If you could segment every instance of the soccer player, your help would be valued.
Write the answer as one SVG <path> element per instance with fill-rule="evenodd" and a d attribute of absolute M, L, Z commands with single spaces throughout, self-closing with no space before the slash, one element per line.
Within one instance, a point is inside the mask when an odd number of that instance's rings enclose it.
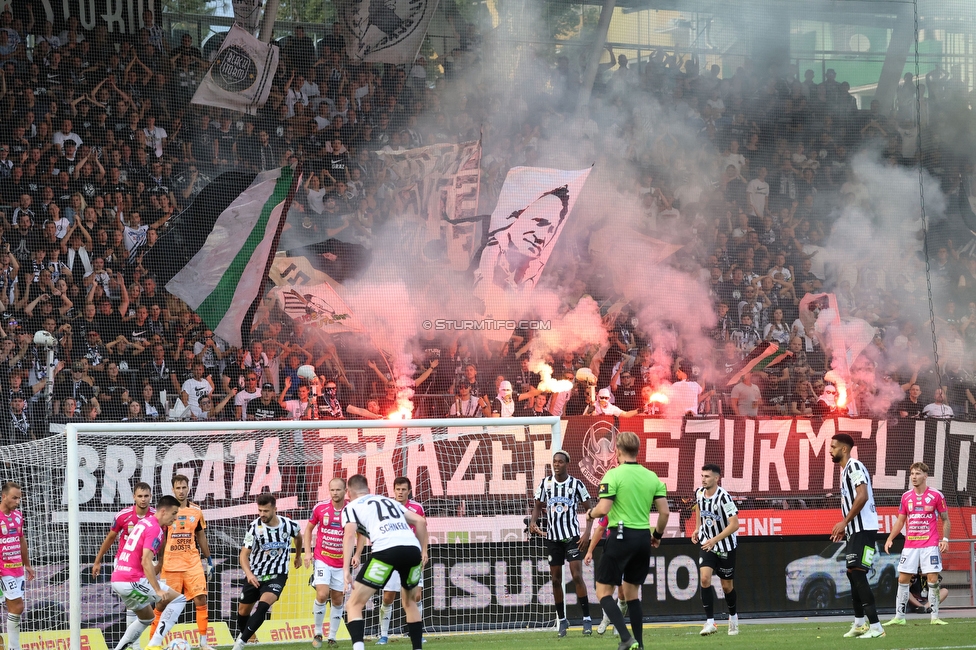
<path fill-rule="evenodd" d="M 172 493 L 181 505 L 175 523 L 168 527 L 161 560 L 162 568 L 160 576 L 172 590 L 184 595 L 188 601 L 194 601 L 200 650 L 209 650 L 208 627 L 208 598 L 207 579 L 213 575 L 214 567 L 206 534 L 206 525 L 201 508 L 189 501 L 189 478 L 178 473 L 171 479 Z M 158 623 L 160 614 L 157 609 L 154 625 Z"/>
<path fill-rule="evenodd" d="M 100 574 L 101 561 L 117 538 L 119 545 L 116 556 L 121 553 L 129 534 L 137 523 L 149 515 L 155 513 L 155 509 L 150 505 L 152 494 L 150 485 L 144 482 L 140 482 L 135 485 L 133 494 L 134 504 L 118 512 L 109 531 L 106 535 L 98 552 L 92 567 L 92 577 L 96 578 Z M 126 609 L 126 628 L 138 619 L 134 611 Z M 139 649 L 138 639 L 133 642 L 133 647 Z"/>
<path fill-rule="evenodd" d="M 718 485 L 721 475 L 721 468 L 714 464 L 707 464 L 702 467 L 701 482 L 703 486 L 696 490 L 695 531 L 692 535 L 692 543 L 701 545 L 699 562 L 701 597 L 706 616 L 706 623 L 700 633 L 704 637 L 718 631 L 714 621 L 714 591 L 712 587 L 712 575 L 718 572 L 729 613 L 728 635 L 738 635 L 738 619 L 736 607 L 736 595 L 733 582 L 736 556 L 738 521 L 737 508 L 728 492 Z"/>
<path fill-rule="evenodd" d="M 166 634 L 177 621 L 187 600 L 156 579 L 155 557 L 161 548 L 164 536 L 163 527 L 173 525 L 179 509 L 179 503 L 175 497 L 167 495 L 158 499 L 155 514 L 148 514 L 133 527 L 116 559 L 116 567 L 111 576 L 111 588 L 121 599 L 125 607 L 137 613 L 137 619 L 128 626 L 115 650 L 122 650 L 139 638 L 143 631 L 154 622 L 153 605 L 163 611 L 159 624 L 149 642 L 148 650 L 159 649 Z"/>
<path fill-rule="evenodd" d="M 7 647 L 11 650 L 20 650 L 20 623 L 24 608 L 25 575 L 27 580 L 34 580 L 35 572 L 30 562 L 23 515 L 19 509 L 23 491 L 19 483 L 6 481 L 0 490 L 0 563 L 0 585 L 7 610 Z"/>
<path fill-rule="evenodd" d="M 397 594 L 401 592 L 401 583 L 399 574 L 393 574 L 382 590 L 382 601 L 379 614 L 381 631 L 376 645 L 383 645 L 388 643 L 389 632 L 392 616 L 392 605 Z M 411 499 L 412 485 L 408 477 L 401 476 L 394 479 L 393 497 L 405 509 L 411 511 L 420 517 L 425 517 L 425 511 L 421 504 Z M 422 624 L 423 618 L 423 609 L 422 598 L 423 578 L 422 573 L 414 595 Z"/>
<path fill-rule="evenodd" d="M 329 482 L 330 501 L 317 504 L 314 508 L 304 531 L 305 567 L 314 566 L 312 585 L 317 593 L 312 608 L 316 632 L 312 645 L 314 649 L 322 646 L 322 632 L 327 602 L 331 600 L 330 625 L 328 639 L 328 646 L 337 646 L 336 635 L 342 620 L 344 596 L 344 578 L 342 568 L 342 544 L 343 536 L 341 513 L 345 503 L 346 483 L 343 478 L 334 478 Z M 312 544 L 312 535 L 317 529 L 316 540 Z"/>
<path fill-rule="evenodd" d="M 884 549 L 887 554 L 895 538 L 902 530 L 907 520 L 906 540 L 899 562 L 899 578 L 895 616 L 883 626 L 906 625 L 906 610 L 909 598 L 912 579 L 918 571 L 926 574 L 932 625 L 947 625 L 939 617 L 940 592 L 939 585 L 939 575 L 942 569 L 941 554 L 947 550 L 950 531 L 950 522 L 945 498 L 941 492 L 926 486 L 929 469 L 924 462 L 916 462 L 910 466 L 910 479 L 913 489 L 905 492 L 901 499 L 898 516 L 885 543 Z M 942 520 L 942 536 L 940 540 L 938 529 L 938 521 Z"/>
<path fill-rule="evenodd" d="M 885 632 L 879 621 L 874 598 L 867 575 L 874 561 L 878 520 L 869 473 L 861 462 L 849 456 L 855 441 L 847 434 L 840 433 L 832 437 L 830 451 L 833 461 L 841 466 L 841 507 L 844 519 L 833 526 L 830 540 L 837 542 L 847 539 L 846 554 L 847 575 L 850 582 L 855 618 L 850 630 L 843 636 L 848 637 L 875 638 L 885 636 Z M 869 624 L 865 624 L 865 615 Z"/>
<path fill-rule="evenodd" d="M 294 566 L 300 569 L 303 558 L 302 532 L 298 523 L 287 517 L 277 515 L 275 497 L 268 493 L 262 493 L 256 498 L 259 516 L 249 525 L 239 557 L 246 581 L 239 599 L 238 614 L 238 634 L 233 649 L 241 650 L 265 620 L 269 609 L 278 599 L 286 583 L 289 571 L 289 547 L 293 538 L 296 551 Z"/>
<path fill-rule="evenodd" d="M 343 563 L 345 583 L 353 590 L 347 601 L 347 627 L 355 650 L 365 650 L 363 607 L 378 590 L 383 589 L 394 572 L 399 575 L 401 586 L 401 601 L 404 609 L 412 650 L 423 650 L 423 624 L 416 600 L 424 564 L 427 560 L 428 537 L 425 519 L 397 501 L 381 496 L 370 494 L 366 476 L 358 474 L 348 478 L 347 489 L 350 501 L 342 511 L 344 530 Z M 372 550 L 370 561 L 360 568 L 354 584 L 352 573 L 352 562 L 355 558 L 358 537 L 361 531 L 371 540 Z"/>
<path fill-rule="evenodd" d="M 642 622 L 643 615 L 640 597 L 640 590 L 648 573 L 652 548 L 658 548 L 669 517 L 665 486 L 655 474 L 638 463 L 637 458 L 641 442 L 634 432 L 620 432 L 616 440 L 616 454 L 619 465 L 609 470 L 600 482 L 599 504 L 587 511 L 587 519 L 597 519 L 607 514 L 611 533 L 596 573 L 596 590 L 602 607 L 622 638 L 617 650 L 629 650 L 643 646 Z M 615 585 L 620 587 L 619 594 L 626 600 L 633 634 L 627 628 L 625 620 L 612 595 Z M 652 507 L 658 510 L 656 529 L 650 532 L 649 517 Z"/>
<path fill-rule="evenodd" d="M 587 508 L 593 505 L 588 491 L 583 482 L 569 475 L 567 470 L 570 460 L 569 454 L 562 450 L 556 450 L 552 457 L 553 476 L 544 478 L 535 491 L 533 509 L 530 519 L 530 532 L 536 535 L 545 536 L 547 552 L 558 624 L 558 637 L 566 637 L 568 628 L 563 589 L 563 565 L 568 559 L 572 578 L 583 615 L 583 635 L 592 635 L 592 621 L 590 617 L 587 589 L 582 577 L 581 553 L 589 544 L 592 520 L 588 519 L 585 531 L 581 537 L 576 505 L 583 502 Z M 544 506 L 546 510 L 547 528 L 544 533 L 536 524 Z"/>

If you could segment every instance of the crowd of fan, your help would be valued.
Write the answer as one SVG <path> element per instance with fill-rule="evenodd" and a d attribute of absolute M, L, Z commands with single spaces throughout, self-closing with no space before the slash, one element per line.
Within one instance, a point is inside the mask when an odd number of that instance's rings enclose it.
<path fill-rule="evenodd" d="M 375 151 L 397 151 L 435 143 L 485 138 L 483 189 L 489 203 L 510 166 L 537 163 L 540 151 L 575 112 L 581 76 L 563 56 L 551 67 L 538 58 L 515 107 L 500 116 L 476 30 L 465 27 L 456 49 L 432 66 L 422 57 L 409 67 L 354 64 L 346 58 L 338 25 L 317 44 L 299 27 L 283 43 L 281 63 L 268 104 L 256 118 L 189 104 L 209 62 L 186 33 L 174 44 L 148 11 L 138 35 L 115 43 L 101 24 L 88 34 L 72 18 L 62 32 L 5 9 L 0 16 L 0 198 L 7 207 L 0 222 L 0 353 L 3 443 L 16 443 L 47 435 L 49 422 L 167 418 L 224 419 L 382 417 L 397 409 L 406 383 L 414 390 L 415 415 L 455 415 L 614 412 L 599 405 L 612 400 L 622 413 L 663 411 L 649 396 L 674 380 L 696 380 L 713 394 L 700 411 L 810 415 L 825 386 L 826 359 L 816 338 L 806 335 L 797 317 L 798 303 L 806 293 L 833 290 L 842 311 L 882 328 L 866 358 L 882 381 L 919 387 L 926 401 L 941 383 L 914 323 L 900 316 L 926 299 L 917 260 L 906 260 L 905 277 L 882 279 L 864 269 L 830 278 L 821 253 L 831 227 L 846 207 L 864 203 L 862 188 L 850 168 L 851 152 L 876 139 L 889 165 L 912 165 L 918 156 L 916 106 L 928 122 L 961 90 L 954 77 L 935 69 L 919 102 L 911 78 L 901 86 L 894 110 L 858 110 L 848 87 L 829 70 L 821 84 L 796 70 L 764 71 L 751 63 L 722 75 L 717 65 L 701 72 L 696 61 L 658 52 L 638 67 L 613 54 L 598 76 L 590 115 L 576 121 L 587 149 L 642 171 L 622 177 L 616 190 L 638 197 L 646 233 L 667 233 L 677 223 L 693 225 L 698 238 L 685 248 L 711 294 L 718 317 L 715 358 L 660 362 L 626 310 L 607 318 L 609 347 L 552 359 L 556 377 L 574 380 L 585 365 L 593 374 L 568 393 L 536 395 L 538 380 L 521 354 L 532 332 L 517 332 L 501 350 L 477 338 L 419 336 L 416 378 L 399 378 L 353 346 L 310 336 L 279 312 L 266 313 L 244 350 L 230 347 L 154 280 L 141 263 L 169 222 L 215 176 L 225 170 L 267 171 L 300 157 L 309 175 L 296 203 L 322 269 L 338 280 L 357 275 L 369 262 L 373 232 L 404 207 Z M 941 288 L 958 300 L 941 310 L 947 401 L 959 416 L 975 404 L 961 350 L 976 333 L 976 263 L 961 268 L 957 252 L 946 245 L 932 267 Z M 757 377 L 759 395 L 747 403 L 729 395 L 722 376 L 763 340 L 773 340 L 795 352 L 787 363 Z M 648 98 L 697 140 L 690 151 L 666 133 L 649 140 L 639 130 Z M 605 300 L 593 282 L 597 260 L 584 260 L 567 285 Z M 57 338 L 52 378 L 45 350 L 33 342 L 40 329 Z M 302 365 L 315 366 L 315 380 L 298 371 Z M 633 143 L 626 151 L 610 150 L 621 139 Z M 53 380 L 50 417 L 45 395 Z M 918 416 L 906 406 L 896 416 Z"/>

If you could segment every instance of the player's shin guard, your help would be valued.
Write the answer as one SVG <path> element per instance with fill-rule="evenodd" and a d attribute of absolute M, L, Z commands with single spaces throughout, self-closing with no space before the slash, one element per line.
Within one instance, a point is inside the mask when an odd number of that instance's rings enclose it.
<path fill-rule="evenodd" d="M 896 600 L 896 610 L 895 614 L 896 618 L 905 618 L 910 595 L 910 584 L 906 583 L 899 583 L 898 586 Z"/>
<path fill-rule="evenodd" d="M 21 615 L 8 613 L 6 626 L 8 638 L 8 642 L 7 646 L 9 650 L 20 650 L 20 631 Z"/>
<path fill-rule="evenodd" d="M 879 621 L 875 603 L 875 599 L 865 571 L 852 571 L 852 587 L 857 590 L 858 596 L 863 609 L 864 615 L 870 624 L 877 624 Z"/>
<path fill-rule="evenodd" d="M 708 586 L 701 586 L 701 599 L 707 620 L 714 620 L 714 590 L 710 583 Z"/>
<path fill-rule="evenodd" d="M 187 600 L 183 595 L 179 595 L 165 607 L 160 617 L 159 624 L 151 638 L 148 646 L 161 646 L 163 639 L 176 623 L 186 604 Z"/>
<path fill-rule="evenodd" d="M 634 638 L 643 648 L 643 617 L 641 599 L 627 600 L 629 617 Z"/>
<path fill-rule="evenodd" d="M 856 621 L 859 620 L 863 621 L 865 615 L 863 604 L 857 584 L 856 574 L 861 573 L 856 571 L 848 571 L 847 574 L 851 587 L 851 593 L 854 613 Z"/>
<path fill-rule="evenodd" d="M 590 617 L 588 597 L 584 596 L 578 598 L 578 603 L 582 611 L 582 615 L 583 619 L 589 619 Z"/>
<path fill-rule="evenodd" d="M 126 609 L 126 630 L 135 622 L 139 620 L 137 614 L 131 610 Z M 138 638 L 131 646 L 134 650 L 139 650 Z"/>
<path fill-rule="evenodd" d="M 928 591 L 928 596 L 929 606 L 932 610 L 931 617 L 933 619 L 938 619 L 939 617 L 940 594 L 941 590 L 939 583 L 927 583 Z"/>
<path fill-rule="evenodd" d="M 115 650 L 122 650 L 131 644 L 137 641 L 141 635 L 154 621 L 148 619 L 144 621 L 135 616 L 130 624 L 129 623 L 123 636 L 115 648 Z"/>
<path fill-rule="evenodd" d="M 380 624 L 381 631 L 379 636 L 389 636 L 389 632 L 392 616 L 392 605 L 381 604 L 379 612 Z"/>
<path fill-rule="evenodd" d="M 610 620 L 619 634 L 622 642 L 628 640 L 631 636 L 630 632 L 627 627 L 624 617 L 619 608 L 616 602 L 612 596 L 606 596 L 599 600 L 605 614 Z"/>
<path fill-rule="evenodd" d="M 364 642 L 365 622 L 362 618 L 357 620 L 350 620 L 346 622 L 347 631 L 349 632 L 353 650 L 365 650 Z"/>
<path fill-rule="evenodd" d="M 565 605 L 564 601 L 555 601 L 554 606 L 558 620 L 562 620 L 566 618 L 566 614 Z"/>
<path fill-rule="evenodd" d="M 196 620 L 198 631 L 202 645 L 209 645 L 208 631 L 209 627 L 208 610 L 208 605 L 197 605 L 195 608 Z"/>
<path fill-rule="evenodd" d="M 413 650 L 422 650 L 423 646 L 423 625 L 422 621 L 411 623 L 407 623 L 408 635 L 411 642 L 411 646 Z"/>
<path fill-rule="evenodd" d="M 341 626 L 344 609 L 343 605 L 336 606 L 332 605 L 330 612 L 330 625 L 328 637 L 330 639 L 335 639 L 339 628 Z M 317 629 L 321 629 L 320 625 Z"/>
<path fill-rule="evenodd" d="M 237 632 L 235 638 L 242 637 L 245 631 L 249 617 L 249 614 L 243 614 L 243 615 L 239 613 L 237 617 Z"/>
<path fill-rule="evenodd" d="M 242 640 L 246 642 L 253 636 L 263 623 L 266 618 L 271 605 L 263 601 L 259 601 L 252 612 L 248 619 L 247 624 L 241 636 Z"/>
<path fill-rule="evenodd" d="M 323 603 L 318 602 L 318 600 L 314 600 L 312 609 L 313 615 L 315 633 L 321 635 L 325 618 L 327 603 L 323 602 Z M 330 638 L 332 638 L 331 628 L 330 630 Z M 335 610 L 333 606 L 333 614 Z"/>
<path fill-rule="evenodd" d="M 737 615 L 737 595 L 734 589 L 725 594 L 726 602 L 728 610 L 729 615 L 733 616 Z"/>

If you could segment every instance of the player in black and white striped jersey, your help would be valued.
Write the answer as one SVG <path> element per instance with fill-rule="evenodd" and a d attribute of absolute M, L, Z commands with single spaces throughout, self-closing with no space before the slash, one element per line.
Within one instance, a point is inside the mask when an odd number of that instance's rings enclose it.
<path fill-rule="evenodd" d="M 585 503 L 588 510 L 592 506 L 591 497 L 584 483 L 568 474 L 569 454 L 560 450 L 553 453 L 552 461 L 553 475 L 544 479 L 536 489 L 532 514 L 530 520 L 530 532 L 545 537 L 556 611 L 559 621 L 558 636 L 564 637 L 568 630 L 563 589 L 563 565 L 568 560 L 578 599 L 583 615 L 583 635 L 592 634 L 592 621 L 590 617 L 587 590 L 582 577 L 582 556 L 589 543 L 592 521 L 587 519 L 585 532 L 581 537 L 577 508 L 577 503 Z M 536 523 L 544 507 L 546 511 L 546 532 L 541 531 Z"/>
<path fill-rule="evenodd" d="M 832 528 L 831 541 L 838 542 L 846 537 L 847 543 L 845 552 L 848 578 L 850 582 L 855 618 L 851 628 L 844 636 L 848 637 L 877 638 L 886 636 L 878 616 L 874 597 L 867 575 L 871 568 L 877 551 L 876 541 L 879 524 L 869 473 L 863 463 L 850 457 L 855 441 L 847 434 L 839 433 L 832 437 L 830 451 L 833 461 L 841 466 L 841 507 L 844 518 Z M 869 624 L 865 624 L 865 616 Z"/>
<path fill-rule="evenodd" d="M 270 608 L 279 598 L 287 579 L 289 571 L 290 549 L 293 539 L 296 551 L 294 565 L 296 569 L 302 566 L 302 532 L 298 523 L 287 517 L 277 515 L 275 497 L 267 493 L 261 493 L 257 498 L 259 517 L 249 525 L 240 554 L 240 563 L 245 575 L 245 584 L 239 599 L 238 612 L 238 633 L 233 650 L 241 650 L 264 621 Z"/>
<path fill-rule="evenodd" d="M 695 531 L 692 535 L 692 543 L 701 545 L 699 558 L 701 597 L 706 616 L 706 623 L 700 634 L 705 637 L 718 631 L 714 619 L 714 591 L 712 587 L 713 573 L 717 573 L 720 579 L 729 613 L 728 635 L 738 635 L 737 599 L 733 583 L 737 544 L 738 510 L 730 494 L 718 484 L 721 478 L 721 468 L 714 464 L 705 464 L 701 470 L 701 487 L 696 490 Z"/>

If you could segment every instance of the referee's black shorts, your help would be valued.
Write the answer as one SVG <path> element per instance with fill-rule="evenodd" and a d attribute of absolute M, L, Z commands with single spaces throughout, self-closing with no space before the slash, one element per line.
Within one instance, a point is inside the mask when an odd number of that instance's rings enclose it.
<path fill-rule="evenodd" d="M 288 577 L 287 573 L 268 576 L 258 576 L 259 581 L 259 586 L 255 587 L 246 580 L 238 601 L 243 604 L 254 604 L 266 593 L 271 593 L 278 597 L 280 597 Z"/>
<path fill-rule="evenodd" d="M 649 529 L 644 530 L 623 528 L 623 539 L 617 539 L 617 533 L 612 532 L 606 542 L 606 546 L 595 575 L 596 583 L 619 586 L 622 581 L 629 584 L 642 585 L 649 572 L 649 566 L 651 555 L 651 533 Z"/>

